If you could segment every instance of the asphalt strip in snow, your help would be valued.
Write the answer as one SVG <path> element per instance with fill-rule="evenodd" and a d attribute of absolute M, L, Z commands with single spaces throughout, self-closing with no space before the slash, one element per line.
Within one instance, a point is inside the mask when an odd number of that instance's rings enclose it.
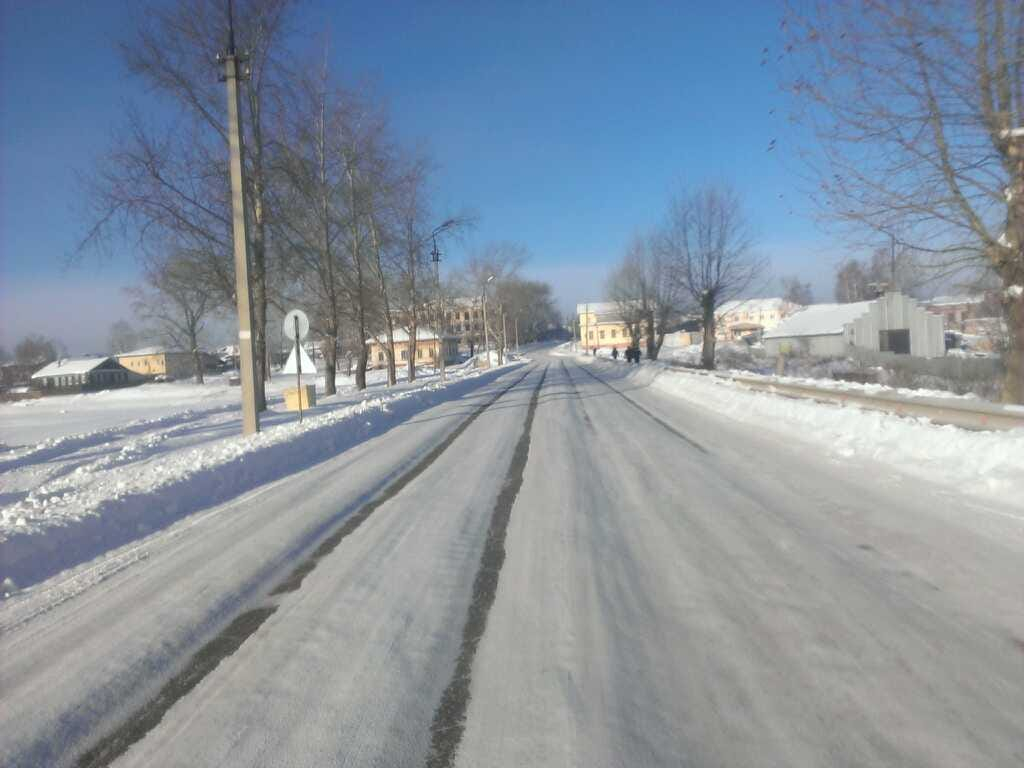
<path fill-rule="evenodd" d="M 434 715 L 431 727 L 431 748 L 425 762 L 426 768 L 451 768 L 465 728 L 466 714 L 471 694 L 472 667 L 476 651 L 485 631 L 489 611 L 494 602 L 501 569 L 505 559 L 505 539 L 513 505 L 522 485 L 524 472 L 529 453 L 531 429 L 548 366 L 546 366 L 532 394 L 522 432 L 514 449 L 509 469 L 495 504 L 479 565 L 474 581 L 472 598 L 463 628 L 461 648 L 452 677 L 442 696 Z"/>
<path fill-rule="evenodd" d="M 277 604 L 271 603 L 245 611 L 193 655 L 184 669 L 169 680 L 154 697 L 134 712 L 116 728 L 80 756 L 77 762 L 78 768 L 98 768 L 109 765 L 160 723 L 165 713 L 217 667 L 221 661 L 233 654 L 277 609 Z M 406 472 L 397 478 L 376 497 L 346 519 L 336 531 L 323 540 L 317 548 L 279 584 L 268 595 L 273 596 L 297 590 L 305 577 L 313 570 L 322 558 L 333 551 L 343 539 L 353 532 L 378 508 L 393 497 L 431 465 L 483 412 L 527 377 L 532 369 L 528 366 L 526 372 L 478 407 L 444 439 Z M 532 423 L 539 385 L 531 400 L 527 421 Z M 515 466 L 519 448 L 518 444 L 511 464 Z M 523 477 L 520 469 L 517 491 Z M 478 583 L 474 582 L 474 597 Z"/>
<path fill-rule="evenodd" d="M 600 377 L 581 365 L 578 367 L 594 379 L 601 383 L 634 407 L 646 415 L 661 426 L 687 443 L 699 451 L 707 455 L 711 454 L 705 447 L 663 420 L 642 406 Z"/>

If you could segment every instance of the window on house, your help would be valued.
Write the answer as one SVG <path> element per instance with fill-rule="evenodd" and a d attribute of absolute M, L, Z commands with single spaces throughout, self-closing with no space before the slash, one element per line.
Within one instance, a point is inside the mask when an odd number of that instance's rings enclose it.
<path fill-rule="evenodd" d="M 588 339 L 593 340 L 594 338 L 594 331 L 589 331 L 588 334 Z"/>
<path fill-rule="evenodd" d="M 611 329 L 610 334 L 611 338 L 615 339 L 616 338 L 618 333 L 617 329 Z"/>
<path fill-rule="evenodd" d="M 378 351 L 377 356 L 378 363 L 379 362 L 383 362 L 384 358 L 384 354 L 383 351 Z"/>
<path fill-rule="evenodd" d="M 400 356 L 402 361 L 407 361 L 408 357 L 408 350 L 404 349 L 401 352 Z"/>
<path fill-rule="evenodd" d="M 606 338 L 605 337 L 605 331 L 603 330 L 602 329 L 599 333 L 599 337 L 602 339 Z"/>

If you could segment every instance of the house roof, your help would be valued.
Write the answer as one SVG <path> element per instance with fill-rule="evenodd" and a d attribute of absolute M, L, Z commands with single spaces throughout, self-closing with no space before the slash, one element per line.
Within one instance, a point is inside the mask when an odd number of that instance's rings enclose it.
<path fill-rule="evenodd" d="M 436 339 L 436 335 L 432 329 L 426 328 L 417 326 L 416 341 L 426 341 Z M 395 328 L 393 334 L 393 339 L 395 343 L 409 342 L 409 333 L 403 328 Z M 387 340 L 386 334 L 380 334 L 366 340 L 367 343 L 376 343 L 385 344 Z M 446 334 L 445 338 L 453 339 L 458 337 Z"/>
<path fill-rule="evenodd" d="M 773 297 L 769 298 L 757 298 L 734 300 L 725 302 L 717 308 L 716 314 L 720 316 L 736 311 L 749 312 L 782 311 L 789 302 L 780 297 Z"/>
<path fill-rule="evenodd" d="M 774 328 L 765 331 L 763 338 L 774 338 L 800 336 L 833 335 L 842 333 L 845 326 L 851 323 L 857 318 L 867 313 L 872 302 L 865 301 L 841 304 L 817 304 L 804 307 L 783 320 Z"/>
<path fill-rule="evenodd" d="M 979 296 L 963 295 L 961 296 L 937 296 L 924 303 L 927 306 L 941 306 L 945 305 L 950 306 L 970 304 L 975 304 L 984 303 L 985 296 Z"/>
<path fill-rule="evenodd" d="M 89 357 L 65 358 L 50 363 L 32 374 L 32 379 L 61 375 L 73 375 L 86 373 L 95 369 L 111 359 L 110 357 L 98 356 L 87 356 Z"/>
<path fill-rule="evenodd" d="M 605 313 L 619 313 L 619 306 L 617 302 L 587 302 L 577 304 L 577 315 L 589 312 L 598 314 Z"/>
<path fill-rule="evenodd" d="M 182 350 L 170 350 L 163 346 L 151 346 L 117 354 L 116 357 L 124 357 L 145 356 L 161 354 L 188 354 Z"/>

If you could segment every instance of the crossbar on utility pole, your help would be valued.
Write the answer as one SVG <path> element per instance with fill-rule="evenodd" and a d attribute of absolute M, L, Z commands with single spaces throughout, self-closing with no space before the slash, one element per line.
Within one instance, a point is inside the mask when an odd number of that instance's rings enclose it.
<path fill-rule="evenodd" d="M 243 435 L 259 432 L 259 418 L 256 408 L 255 385 L 255 351 L 252 330 L 252 298 L 249 277 L 248 234 L 248 214 L 244 199 L 244 170 L 243 166 L 244 148 L 239 119 L 238 79 L 246 75 L 237 68 L 244 57 L 239 57 L 235 49 L 232 2 L 228 0 L 229 37 L 227 51 L 218 57 L 225 67 L 223 78 L 226 84 L 228 116 L 228 130 L 232 200 L 234 255 L 236 286 L 236 298 L 239 328 L 238 336 L 240 376 L 241 380 Z"/>

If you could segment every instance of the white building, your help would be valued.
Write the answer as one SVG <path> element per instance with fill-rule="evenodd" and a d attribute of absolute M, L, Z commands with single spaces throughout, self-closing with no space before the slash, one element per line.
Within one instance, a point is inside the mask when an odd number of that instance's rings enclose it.
<path fill-rule="evenodd" d="M 784 319 L 801 307 L 780 297 L 736 300 L 723 303 L 716 311 L 716 339 L 723 341 L 737 340 L 750 334 L 762 333 L 774 328 Z"/>
<path fill-rule="evenodd" d="M 765 332 L 763 338 L 766 352 L 770 355 L 782 354 L 802 354 L 818 356 L 845 356 L 852 347 L 879 352 L 889 352 L 927 358 L 944 356 L 945 352 L 943 317 L 926 312 L 916 301 L 897 292 L 891 292 L 876 300 L 843 304 L 815 304 L 799 310 L 773 328 Z"/>

